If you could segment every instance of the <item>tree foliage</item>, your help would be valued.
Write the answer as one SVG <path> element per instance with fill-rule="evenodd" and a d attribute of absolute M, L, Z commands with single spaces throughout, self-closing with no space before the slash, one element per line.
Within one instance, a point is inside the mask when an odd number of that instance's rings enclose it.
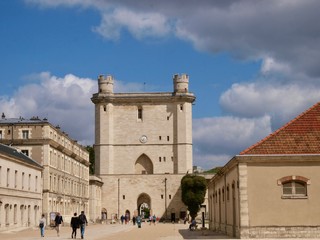
<path fill-rule="evenodd" d="M 181 183 L 182 195 L 182 199 L 183 203 L 187 206 L 190 213 L 191 218 L 193 219 L 196 217 L 201 205 L 204 201 L 207 187 L 207 183 L 205 178 L 204 177 L 195 175 L 187 174 L 182 178 Z"/>
<path fill-rule="evenodd" d="M 90 145 L 86 146 L 86 149 L 89 153 L 89 160 L 90 164 L 89 169 L 89 174 L 92 175 L 96 172 L 94 171 L 95 161 L 95 155 L 93 146 L 88 146 Z"/>

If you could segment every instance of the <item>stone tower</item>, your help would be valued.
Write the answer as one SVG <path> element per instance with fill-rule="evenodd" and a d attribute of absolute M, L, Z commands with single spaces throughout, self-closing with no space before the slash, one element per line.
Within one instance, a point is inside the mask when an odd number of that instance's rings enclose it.
<path fill-rule="evenodd" d="M 189 79 L 188 75 L 173 75 L 174 92 L 140 93 L 113 93 L 113 76 L 98 76 L 98 93 L 94 94 L 91 100 L 95 105 L 95 174 L 103 180 L 102 194 L 102 208 L 107 211 L 107 219 L 126 214 L 131 216 L 144 213 L 147 207 L 151 213 L 161 218 L 183 218 L 186 213 L 186 207 L 181 201 L 180 180 L 188 171 L 192 173 L 192 105 L 196 97 L 188 90 Z"/>

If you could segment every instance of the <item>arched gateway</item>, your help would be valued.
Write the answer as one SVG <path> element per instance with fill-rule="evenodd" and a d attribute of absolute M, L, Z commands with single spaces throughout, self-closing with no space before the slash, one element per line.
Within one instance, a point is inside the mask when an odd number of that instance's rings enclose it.
<path fill-rule="evenodd" d="M 149 195 L 145 193 L 141 193 L 143 194 L 140 194 L 137 200 L 137 205 L 138 215 L 142 216 L 144 218 L 149 216 L 151 209 L 151 199 Z"/>

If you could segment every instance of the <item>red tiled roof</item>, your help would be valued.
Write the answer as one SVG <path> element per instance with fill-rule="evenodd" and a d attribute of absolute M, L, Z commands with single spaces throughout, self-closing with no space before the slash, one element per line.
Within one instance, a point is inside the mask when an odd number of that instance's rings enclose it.
<path fill-rule="evenodd" d="M 240 153 L 240 155 L 246 155 L 279 154 L 320 154 L 320 102 L 319 102 L 310 108 L 282 127 L 273 133 Z"/>

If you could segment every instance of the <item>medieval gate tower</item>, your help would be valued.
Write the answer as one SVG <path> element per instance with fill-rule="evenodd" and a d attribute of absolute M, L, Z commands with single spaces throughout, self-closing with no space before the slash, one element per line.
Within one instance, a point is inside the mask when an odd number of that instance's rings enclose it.
<path fill-rule="evenodd" d="M 189 75 L 173 75 L 174 92 L 138 93 L 113 93 L 114 80 L 112 76 L 98 76 L 98 93 L 93 94 L 92 101 L 95 105 L 95 174 L 102 179 L 102 207 L 107 213 L 107 218 L 118 217 L 125 214 L 132 215 L 143 214 L 145 208 L 149 208 L 151 214 L 161 218 L 170 219 L 184 218 L 187 209 L 181 200 L 180 180 L 188 172 L 192 172 L 192 105 L 196 97 L 188 91 Z"/>

